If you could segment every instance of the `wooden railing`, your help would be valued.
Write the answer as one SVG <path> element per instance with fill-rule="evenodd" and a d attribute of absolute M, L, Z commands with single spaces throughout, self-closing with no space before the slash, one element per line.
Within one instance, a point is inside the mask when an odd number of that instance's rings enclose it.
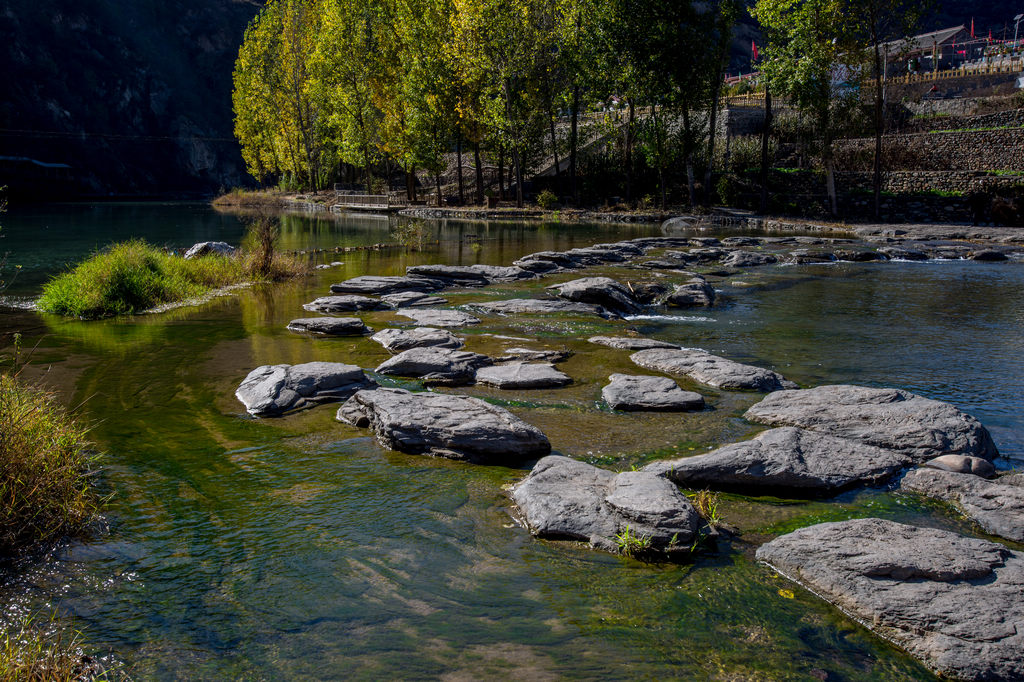
<path fill-rule="evenodd" d="M 336 193 L 336 205 L 340 205 L 348 208 L 381 209 L 401 208 L 407 206 L 409 203 L 407 199 L 403 197 L 394 197 L 390 195 L 356 194 L 340 191 Z"/>

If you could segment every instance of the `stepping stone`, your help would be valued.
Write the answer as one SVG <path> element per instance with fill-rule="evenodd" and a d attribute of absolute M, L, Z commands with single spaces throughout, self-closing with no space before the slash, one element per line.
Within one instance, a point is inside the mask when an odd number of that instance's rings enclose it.
<path fill-rule="evenodd" d="M 587 340 L 592 343 L 612 348 L 626 350 L 643 350 L 656 348 L 665 349 L 680 349 L 679 345 L 666 342 L 639 337 L 620 337 L 594 336 Z"/>
<path fill-rule="evenodd" d="M 557 291 L 560 297 L 573 302 L 595 304 L 621 315 L 628 315 L 640 313 L 643 308 L 634 299 L 629 289 L 615 280 L 605 277 L 586 277 L 547 287 L 549 289 Z"/>
<path fill-rule="evenodd" d="M 598 305 L 549 299 L 510 299 L 505 300 L 477 303 L 473 303 L 474 307 L 487 312 L 507 315 L 522 314 L 568 314 L 593 315 L 608 319 L 615 319 L 620 316 Z"/>
<path fill-rule="evenodd" d="M 732 390 L 775 391 L 797 387 L 794 383 L 787 380 L 776 372 L 758 367 L 735 362 L 700 350 L 688 349 L 671 350 L 665 349 L 650 349 L 635 353 L 629 357 L 638 366 L 671 374 L 679 374 L 686 375 L 696 381 L 713 387 Z"/>
<path fill-rule="evenodd" d="M 474 379 L 477 369 L 490 365 L 492 361 L 488 356 L 470 352 L 434 347 L 415 347 L 398 354 L 378 366 L 375 371 L 382 374 L 406 377 L 421 378 L 427 381 L 442 382 L 450 385 L 471 383 Z"/>
<path fill-rule="evenodd" d="M 681 389 L 673 380 L 665 377 L 613 374 L 609 377 L 611 382 L 602 389 L 602 397 L 612 409 L 630 411 L 690 411 L 704 409 L 704 398 L 699 394 Z"/>
<path fill-rule="evenodd" d="M 702 522 L 689 500 L 676 486 L 665 479 L 648 473 L 630 471 L 616 474 L 564 456 L 548 456 L 539 461 L 527 477 L 513 488 L 512 497 L 532 534 L 542 537 L 585 541 L 598 549 L 615 553 L 620 549 L 616 537 L 629 529 L 630 535 L 650 541 L 648 552 L 672 556 L 687 555 Z"/>
<path fill-rule="evenodd" d="M 394 308 L 428 306 L 443 305 L 448 303 L 447 299 L 437 296 L 433 296 L 420 292 L 407 291 L 392 294 L 388 294 L 381 296 L 381 300 Z"/>
<path fill-rule="evenodd" d="M 716 295 L 714 290 L 703 277 L 695 277 L 686 283 L 675 287 L 674 291 L 665 298 L 665 304 L 670 306 L 677 307 L 711 306 L 715 301 Z"/>
<path fill-rule="evenodd" d="M 727 267 L 736 268 L 754 267 L 778 263 L 778 259 L 775 255 L 740 251 L 735 251 L 725 258 L 721 263 Z"/>
<path fill-rule="evenodd" d="M 811 526 L 778 538 L 758 548 L 756 558 L 829 602 L 883 638 L 897 644 L 941 676 L 969 680 L 1024 680 L 1024 555 L 994 542 L 960 536 L 948 531 L 911 526 L 878 519 L 859 519 Z"/>
<path fill-rule="evenodd" d="M 462 311 L 446 309 L 423 309 L 419 310 L 403 309 L 397 314 L 415 321 L 417 325 L 432 327 L 459 327 L 481 323 L 479 319 Z"/>
<path fill-rule="evenodd" d="M 338 294 L 369 294 L 380 295 L 406 291 L 433 292 L 444 288 L 444 283 L 433 279 L 396 276 L 371 276 L 367 275 L 353 278 L 340 283 L 331 285 L 331 292 Z"/>
<path fill-rule="evenodd" d="M 872 388 L 848 385 L 831 385 L 796 391 L 786 391 L 770 395 L 750 408 L 743 416 L 748 420 L 772 426 L 795 426 L 898 451 L 907 455 L 919 463 L 946 454 L 975 456 L 992 461 L 998 453 L 989 433 L 979 421 L 948 403 L 925 398 L 906 391 L 888 388 Z"/>
<path fill-rule="evenodd" d="M 372 428 L 379 443 L 385 448 L 411 454 L 422 454 L 462 460 L 483 464 L 513 464 L 548 454 L 551 444 L 541 431 L 502 408 L 469 396 L 427 393 L 412 393 L 397 388 L 357 392 L 339 409 L 337 419 L 350 425 Z"/>
<path fill-rule="evenodd" d="M 557 370 L 550 364 L 533 364 L 520 362 L 482 368 L 476 371 L 476 382 L 507 390 L 522 389 L 532 389 L 562 387 L 572 383 L 571 377 Z"/>
<path fill-rule="evenodd" d="M 318 298 L 311 302 L 303 305 L 303 308 L 311 312 L 332 313 L 362 311 L 384 310 L 390 308 L 387 304 L 378 299 L 355 295 L 339 295 L 335 296 L 327 296 Z"/>
<path fill-rule="evenodd" d="M 974 474 L 946 471 L 924 466 L 909 472 L 903 479 L 900 486 L 902 492 L 916 493 L 951 504 L 987 532 L 1017 542 L 1024 542 L 1024 489 L 1018 485 L 1004 484 L 1001 479 L 987 480 Z"/>
<path fill-rule="evenodd" d="M 535 279 L 538 274 L 516 266 L 507 267 L 477 264 L 469 266 L 441 265 L 421 265 L 408 267 L 406 271 L 408 276 L 425 277 L 446 282 L 450 286 L 483 286 L 498 282 L 509 282 L 526 279 Z"/>
<path fill-rule="evenodd" d="M 365 325 L 361 319 L 353 318 L 317 317 L 319 318 L 302 318 L 293 320 L 286 326 L 289 330 L 302 333 L 309 333 L 333 336 L 360 336 L 374 331 Z"/>
<path fill-rule="evenodd" d="M 893 451 L 792 427 L 783 427 L 763 432 L 751 440 L 724 446 L 706 454 L 652 463 L 643 469 L 664 476 L 685 487 L 709 487 L 717 489 L 738 489 L 764 492 L 779 491 L 815 495 L 832 493 L 858 485 L 875 485 L 885 481 L 912 463 L 909 458 Z"/>
<path fill-rule="evenodd" d="M 313 362 L 296 365 L 266 365 L 253 369 L 236 390 L 236 396 L 245 406 L 248 412 L 255 416 L 274 416 L 322 402 L 344 400 L 359 390 L 376 387 L 376 383 L 367 377 L 360 367 L 340 363 Z"/>
<path fill-rule="evenodd" d="M 556 363 L 563 362 L 573 355 L 573 352 L 568 350 L 549 350 L 551 349 L 538 350 L 523 348 L 510 348 L 505 350 L 503 355 L 495 359 L 495 363 L 524 362 L 533 362 Z"/>
<path fill-rule="evenodd" d="M 425 347 L 435 347 L 451 349 L 458 349 L 464 347 L 464 342 L 460 339 L 446 330 L 424 327 L 418 327 L 414 329 L 385 329 L 373 335 L 371 339 L 381 344 L 386 350 L 397 353 L 414 348 Z"/>

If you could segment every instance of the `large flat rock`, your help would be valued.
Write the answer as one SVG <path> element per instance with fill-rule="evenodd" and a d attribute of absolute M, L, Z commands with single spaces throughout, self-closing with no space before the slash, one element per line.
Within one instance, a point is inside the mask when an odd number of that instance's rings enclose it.
<path fill-rule="evenodd" d="M 920 462 L 945 454 L 959 454 L 994 459 L 998 453 L 989 433 L 976 419 L 947 403 L 925 398 L 903 390 L 887 388 L 872 388 L 848 385 L 831 385 L 802 390 L 786 391 L 770 395 L 750 408 L 744 416 L 749 420 L 773 426 L 795 426 L 899 451 Z"/>
<path fill-rule="evenodd" d="M 466 266 L 429 264 L 407 267 L 407 275 L 417 277 L 426 277 L 442 281 L 449 282 L 451 286 L 482 286 L 492 283 L 513 281 L 536 278 L 538 274 L 516 266 L 498 266 L 478 264 Z"/>
<path fill-rule="evenodd" d="M 710 306 L 714 304 L 716 295 L 713 287 L 702 277 L 696 277 L 683 284 L 676 287 L 664 300 L 666 305 L 674 307 L 683 307 Z"/>
<path fill-rule="evenodd" d="M 426 278 L 416 278 L 405 276 L 377 276 L 365 275 L 349 279 L 340 283 L 332 284 L 330 288 L 333 293 L 340 294 L 370 294 L 377 295 L 388 294 L 405 291 L 432 292 L 444 288 L 445 284 L 437 280 Z"/>
<path fill-rule="evenodd" d="M 398 314 L 413 320 L 419 325 L 433 327 L 461 327 L 480 323 L 479 319 L 463 311 L 446 309 L 413 309 L 403 308 Z"/>
<path fill-rule="evenodd" d="M 898 644 L 933 670 L 945 676 L 970 680 L 1024 680 L 1024 556 L 996 543 L 961 536 L 948 531 L 910 526 L 877 519 L 861 519 L 813 526 L 782 536 L 758 548 L 757 558 L 849 614 L 882 637 Z"/>
<path fill-rule="evenodd" d="M 427 327 L 418 327 L 413 329 L 401 329 L 391 328 L 382 330 L 373 335 L 371 339 L 379 343 L 389 351 L 397 353 L 414 348 L 429 347 L 435 347 L 451 349 L 463 348 L 464 342 L 447 330 Z"/>
<path fill-rule="evenodd" d="M 399 389 L 379 389 L 355 393 L 338 411 L 337 420 L 357 426 L 372 428 L 379 443 L 386 448 L 412 454 L 439 456 L 485 464 L 503 464 L 516 463 L 547 454 L 550 450 L 550 444 L 542 432 L 504 409 L 472 397 L 430 393 L 412 393 Z"/>
<path fill-rule="evenodd" d="M 999 479 L 987 480 L 974 474 L 958 473 L 930 468 L 919 468 L 908 473 L 903 479 L 900 486 L 900 491 L 916 493 L 951 504 L 989 533 L 1015 541 L 1024 543 L 1024 487 L 1001 483 Z"/>
<path fill-rule="evenodd" d="M 643 350 L 655 348 L 672 349 L 680 349 L 679 345 L 667 342 L 641 337 L 621 337 L 596 336 L 588 338 L 588 342 L 616 349 L 631 350 Z"/>
<path fill-rule="evenodd" d="M 716 388 L 770 392 L 797 387 L 794 383 L 787 380 L 779 374 L 770 370 L 729 360 L 700 350 L 690 349 L 651 349 L 637 352 L 629 357 L 638 366 L 671 374 L 679 374 L 688 376 L 696 381 Z"/>
<path fill-rule="evenodd" d="M 631 535 L 649 539 L 651 550 L 670 554 L 687 552 L 700 526 L 700 519 L 687 497 L 666 479 L 642 472 L 613 473 L 563 456 L 548 456 L 538 462 L 529 475 L 512 489 L 512 497 L 533 535 L 555 539 L 582 540 L 604 551 L 619 552 L 615 536 L 624 533 L 628 527 Z"/>
<path fill-rule="evenodd" d="M 628 411 L 690 411 L 704 409 L 704 399 L 700 394 L 682 389 L 671 379 L 666 377 L 629 375 L 616 373 L 609 376 L 610 382 L 602 390 L 602 398 L 612 409 Z"/>
<path fill-rule="evenodd" d="M 304 309 L 313 312 L 331 313 L 382 310 L 391 308 L 388 304 L 378 299 L 359 295 L 333 295 L 318 298 L 303 305 Z"/>
<path fill-rule="evenodd" d="M 404 351 L 387 360 L 376 368 L 377 373 L 397 376 L 419 378 L 429 381 L 442 382 L 450 384 L 463 384 L 473 382 L 477 369 L 490 365 L 492 361 L 488 356 L 471 352 L 438 347 L 415 347 Z"/>
<path fill-rule="evenodd" d="M 627 287 L 608 277 L 586 277 L 546 287 L 557 292 L 560 297 L 573 302 L 594 304 L 622 315 L 636 314 L 642 310 L 642 306 L 634 299 L 632 293 Z"/>
<path fill-rule="evenodd" d="M 501 365 L 479 368 L 476 373 L 476 383 L 494 386 L 505 390 L 552 388 L 561 387 L 572 383 L 572 379 L 566 374 L 554 368 L 553 364 L 539 363 L 515 362 Z"/>
<path fill-rule="evenodd" d="M 792 427 L 781 427 L 764 432 L 751 440 L 728 445 L 708 453 L 679 459 L 659 461 L 646 466 L 644 470 L 665 476 L 683 486 L 722 489 L 758 490 L 817 495 L 831 493 L 854 486 L 882 483 L 910 464 L 910 458 L 893 451 Z"/>
<path fill-rule="evenodd" d="M 287 326 L 289 330 L 302 333 L 310 333 L 331 336 L 358 336 L 370 333 L 374 330 L 365 325 L 362 320 L 355 318 L 319 317 L 315 318 L 301 318 L 290 321 Z"/>
<path fill-rule="evenodd" d="M 434 306 L 447 304 L 448 300 L 439 296 L 433 296 L 422 292 L 412 291 L 405 291 L 396 293 L 382 295 L 381 300 L 394 308 Z"/>
<path fill-rule="evenodd" d="M 360 367 L 341 363 L 312 362 L 296 365 L 265 365 L 252 370 L 236 390 L 236 396 L 245 406 L 248 412 L 256 416 L 274 416 L 322 402 L 344 400 L 359 390 L 375 387 L 376 383 L 367 377 Z"/>
<path fill-rule="evenodd" d="M 620 317 L 615 313 L 611 312 L 599 305 L 550 299 L 509 299 L 504 300 L 474 303 L 473 306 L 486 312 L 506 315 L 523 314 L 562 314 L 593 315 L 608 319 Z"/>

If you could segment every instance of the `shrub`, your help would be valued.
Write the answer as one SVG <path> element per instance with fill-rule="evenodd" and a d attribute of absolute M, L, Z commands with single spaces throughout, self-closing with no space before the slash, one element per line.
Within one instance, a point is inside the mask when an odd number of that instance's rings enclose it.
<path fill-rule="evenodd" d="M 94 460 L 84 428 L 77 424 L 48 392 L 24 386 L 15 375 L 0 373 L 0 553 L 32 543 L 46 540 L 82 530 L 98 507 L 98 501 L 90 488 L 91 470 Z"/>
<path fill-rule="evenodd" d="M 727 206 L 734 206 L 738 199 L 739 188 L 734 178 L 728 175 L 722 175 L 719 179 L 715 186 L 716 194 L 721 204 Z"/>
<path fill-rule="evenodd" d="M 552 210 L 558 206 L 558 197 L 551 191 L 545 188 L 537 197 L 537 202 L 539 206 L 545 210 Z"/>
<path fill-rule="evenodd" d="M 254 208 L 279 208 L 285 205 L 285 201 L 279 194 L 269 191 L 257 191 L 235 188 L 217 197 L 211 202 L 214 207 L 223 208 L 233 207 Z"/>

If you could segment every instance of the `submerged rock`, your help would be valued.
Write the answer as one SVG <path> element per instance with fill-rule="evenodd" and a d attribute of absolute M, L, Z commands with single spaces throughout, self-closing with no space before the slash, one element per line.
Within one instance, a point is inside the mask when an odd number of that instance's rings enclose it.
<path fill-rule="evenodd" d="M 273 416 L 321 402 L 344 400 L 359 390 L 375 387 L 376 383 L 367 377 L 360 367 L 339 363 L 312 362 L 296 365 L 265 365 L 252 370 L 236 390 L 236 396 L 245 406 L 248 412 L 256 416 Z"/>
<path fill-rule="evenodd" d="M 451 349 L 463 348 L 464 342 L 460 339 L 446 330 L 426 327 L 418 327 L 414 329 L 385 329 L 373 335 L 371 339 L 379 343 L 387 350 L 393 352 L 400 352 L 414 348 L 425 347 L 435 347 Z"/>
<path fill-rule="evenodd" d="M 685 555 L 699 529 L 700 519 L 687 497 L 674 485 L 665 479 L 648 473 L 631 471 L 616 474 L 564 456 L 549 456 L 539 461 L 527 477 L 513 488 L 511 495 L 533 535 L 555 539 L 570 539 L 588 542 L 596 548 L 611 552 L 621 551 L 615 536 L 627 533 L 649 545 L 648 551 Z"/>
<path fill-rule="evenodd" d="M 640 337 L 619 337 L 595 336 L 588 339 L 589 342 L 608 347 L 617 349 L 630 350 L 643 350 L 655 348 L 670 349 L 677 349 L 681 348 L 677 344 Z"/>
<path fill-rule="evenodd" d="M 570 314 L 593 315 L 608 319 L 620 317 L 598 305 L 550 299 L 509 299 L 504 300 L 476 303 L 472 305 L 486 312 L 509 315 L 514 314 Z"/>
<path fill-rule="evenodd" d="M 556 369 L 550 364 L 516 362 L 507 364 L 480 368 L 476 373 L 476 382 L 507 390 L 526 389 L 552 388 L 565 386 L 572 383 L 572 379 L 566 374 Z"/>
<path fill-rule="evenodd" d="M 987 532 L 1017 542 L 1024 542 L 1024 488 L 1017 485 L 1004 484 L 998 479 L 990 481 L 973 474 L 952 472 L 925 467 L 910 471 L 901 482 L 900 491 L 916 493 L 952 504 Z"/>
<path fill-rule="evenodd" d="M 366 311 L 382 310 L 391 308 L 388 304 L 378 299 L 357 295 L 336 295 L 320 297 L 309 303 L 304 304 L 303 308 L 311 312 L 334 313 L 343 312 Z"/>
<path fill-rule="evenodd" d="M 236 249 L 225 242 L 216 241 L 208 241 L 195 244 L 186 251 L 183 258 L 188 260 L 212 254 L 221 255 L 231 255 L 235 253 Z"/>
<path fill-rule="evenodd" d="M 433 327 L 459 327 L 481 323 L 479 319 L 465 312 L 447 309 L 421 309 L 417 310 L 401 309 L 400 315 L 412 319 L 419 325 Z"/>
<path fill-rule="evenodd" d="M 842 385 L 832 385 L 769 395 L 749 409 L 744 416 L 749 420 L 773 426 L 795 426 L 902 452 L 918 463 L 945 454 L 958 454 L 993 459 L 999 455 L 987 430 L 976 419 L 947 403 L 921 397 L 903 390 Z"/>
<path fill-rule="evenodd" d="M 670 306 L 677 307 L 710 306 L 715 302 L 716 295 L 714 290 L 703 277 L 695 277 L 686 283 L 675 287 L 674 291 L 665 298 L 665 303 Z"/>
<path fill-rule="evenodd" d="M 883 482 L 911 463 L 909 458 L 893 451 L 792 427 L 783 427 L 763 432 L 752 440 L 728 445 L 708 453 L 679 459 L 654 462 L 643 469 L 664 476 L 683 486 L 698 487 L 780 490 L 817 494 L 832 493 L 855 485 L 876 484 Z"/>
<path fill-rule="evenodd" d="M 386 448 L 412 454 L 424 454 L 487 464 L 506 464 L 519 462 L 550 453 L 550 444 L 542 432 L 504 409 L 472 397 L 430 393 L 412 393 L 399 389 L 380 389 L 355 393 L 338 411 L 337 420 L 356 426 L 372 428 L 379 443 Z"/>
<path fill-rule="evenodd" d="M 704 409 L 704 398 L 699 394 L 681 389 L 674 380 L 664 377 L 617 374 L 610 375 L 610 383 L 602 389 L 602 398 L 612 409 L 628 411 L 688 411 Z"/>
<path fill-rule="evenodd" d="M 290 321 L 286 328 L 292 331 L 306 333 L 312 333 L 333 336 L 359 336 L 373 332 L 372 328 L 367 327 L 359 318 L 317 317 L 319 318 L 301 318 Z"/>
<path fill-rule="evenodd" d="M 964 537 L 948 531 L 915 527 L 877 519 L 859 519 L 804 528 L 766 543 L 757 552 L 758 559 L 835 605 L 884 638 L 898 644 L 941 675 L 971 680 L 1024 680 L 1024 591 L 1024 556 L 994 542 Z"/>
<path fill-rule="evenodd" d="M 637 366 L 673 374 L 683 374 L 701 383 L 718 388 L 738 390 L 775 391 L 795 387 L 794 383 L 787 380 L 776 372 L 758 367 L 735 362 L 700 350 L 688 349 L 671 350 L 667 349 L 651 349 L 634 353 L 630 358 Z"/>
<path fill-rule="evenodd" d="M 559 297 L 575 302 L 595 304 L 622 315 L 636 314 L 643 309 L 634 299 L 629 289 L 615 280 L 605 277 L 586 277 L 547 287 L 558 292 Z"/>
<path fill-rule="evenodd" d="M 444 283 L 429 278 L 416 278 L 404 276 L 376 276 L 364 275 L 331 285 L 331 292 L 341 294 L 372 294 L 379 295 L 407 291 L 432 292 L 444 288 Z"/>
<path fill-rule="evenodd" d="M 477 369 L 490 365 L 492 361 L 487 355 L 438 347 L 415 347 L 404 351 L 387 360 L 376 368 L 377 373 L 406 377 L 421 378 L 428 381 L 435 381 L 450 384 L 471 383 L 474 379 Z"/>

